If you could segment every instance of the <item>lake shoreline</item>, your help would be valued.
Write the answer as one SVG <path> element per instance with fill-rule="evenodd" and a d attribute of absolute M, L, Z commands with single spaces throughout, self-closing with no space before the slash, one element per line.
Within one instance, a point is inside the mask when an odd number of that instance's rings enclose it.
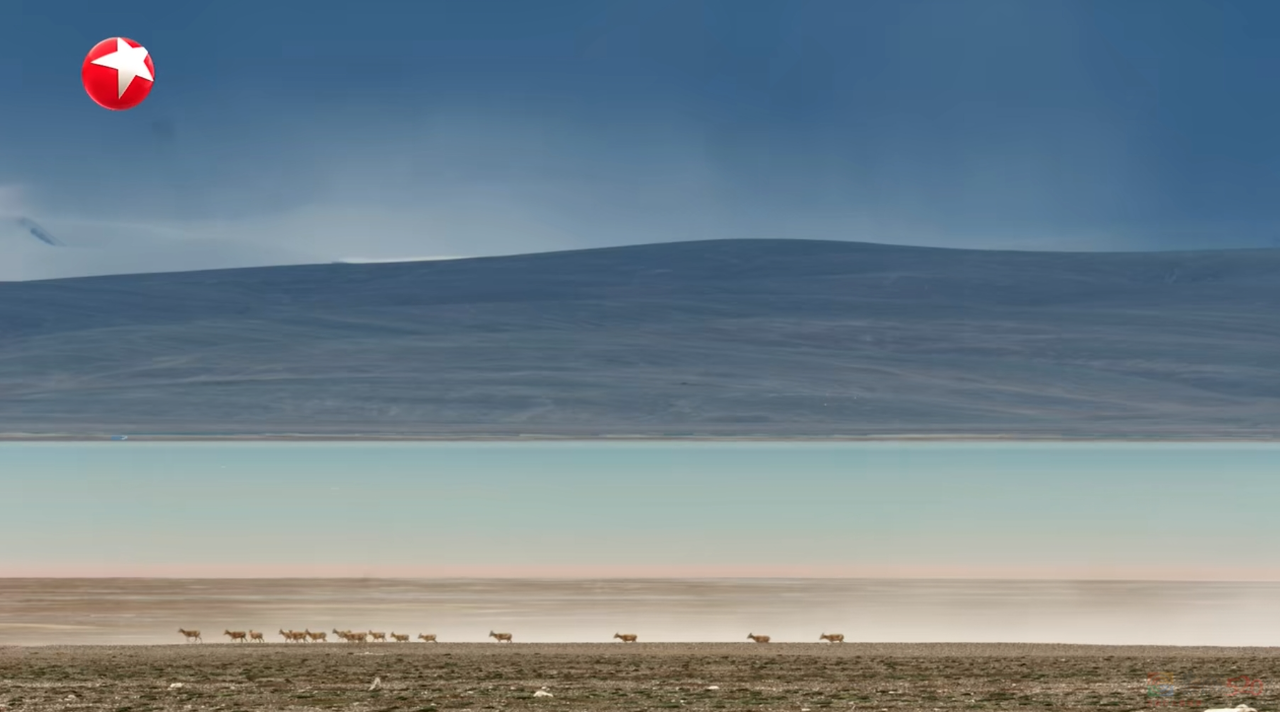
<path fill-rule="evenodd" d="M 177 649 L 221 648 L 342 650 L 376 654 L 416 651 L 420 654 L 465 652 L 472 655 L 545 654 L 586 653 L 590 654 L 659 655 L 717 654 L 743 656 L 810 655 L 909 657 L 1003 657 L 1007 656 L 1128 657 L 1176 656 L 1207 657 L 1253 655 L 1261 657 L 1280 657 L 1280 646 L 1243 646 L 960 642 L 867 642 L 853 641 L 844 643 L 775 641 L 764 644 L 719 641 L 697 642 L 640 641 L 627 644 L 620 642 L 454 642 L 426 643 L 416 640 L 404 643 L 385 642 L 348 643 L 340 641 L 293 644 L 274 640 L 263 643 L 240 643 L 219 639 L 201 643 L 175 643 L 0 644 L 0 650 L 59 651 L 98 653 L 119 649 L 167 651 Z"/>

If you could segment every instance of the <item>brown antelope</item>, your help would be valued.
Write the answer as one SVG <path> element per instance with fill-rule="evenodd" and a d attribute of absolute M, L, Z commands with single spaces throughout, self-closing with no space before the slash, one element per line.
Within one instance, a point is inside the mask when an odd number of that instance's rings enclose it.
<path fill-rule="evenodd" d="M 491 630 L 489 636 L 495 638 L 499 643 L 504 642 L 512 643 L 512 634 L 508 633 L 496 633 Z"/>
<path fill-rule="evenodd" d="M 377 641 L 386 641 L 386 636 L 385 632 L 379 632 L 369 631 L 368 634 L 371 639 Z"/>
<path fill-rule="evenodd" d="M 327 635 L 324 631 L 312 632 L 307 629 L 303 633 L 314 642 L 327 642 Z"/>
<path fill-rule="evenodd" d="M 179 627 L 178 632 L 186 637 L 187 642 L 202 642 L 201 634 L 199 630 L 186 630 Z"/>
<path fill-rule="evenodd" d="M 262 632 L 250 630 L 249 633 L 249 637 L 251 642 L 265 642 L 264 637 Z"/>
<path fill-rule="evenodd" d="M 410 640 L 410 636 L 407 634 L 397 634 L 391 631 L 390 636 L 397 642 L 407 642 Z"/>
<path fill-rule="evenodd" d="M 766 635 L 759 635 L 749 634 L 747 638 L 757 643 L 770 643 L 770 636 Z"/>
<path fill-rule="evenodd" d="M 247 642 L 247 634 L 243 631 L 230 631 L 224 629 L 224 635 L 229 636 L 232 642 Z"/>
<path fill-rule="evenodd" d="M 362 643 L 366 642 L 367 634 L 363 632 L 344 631 L 339 634 L 346 640 L 352 643 Z"/>
<path fill-rule="evenodd" d="M 820 636 L 820 641 L 826 640 L 831 643 L 844 643 L 844 634 L 825 634 L 825 633 Z"/>
<path fill-rule="evenodd" d="M 419 634 L 418 639 L 424 642 L 430 642 L 434 643 L 438 642 L 436 634 Z"/>
<path fill-rule="evenodd" d="M 284 636 L 286 642 L 294 642 L 305 641 L 305 634 L 303 633 L 291 630 L 287 632 L 280 628 L 279 633 L 283 638 Z"/>
<path fill-rule="evenodd" d="M 624 634 L 616 633 L 614 638 L 619 639 L 624 643 L 633 643 L 637 641 L 638 636 L 634 634 Z"/>

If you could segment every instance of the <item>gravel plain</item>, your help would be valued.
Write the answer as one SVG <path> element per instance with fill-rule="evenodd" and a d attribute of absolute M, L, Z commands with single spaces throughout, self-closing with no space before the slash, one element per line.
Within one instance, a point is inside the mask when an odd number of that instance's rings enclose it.
<path fill-rule="evenodd" d="M 922 710 L 1135 709 L 1231 707 L 1243 702 L 1260 711 L 1275 709 L 1280 696 L 1270 684 L 1280 673 L 1280 648 L 1194 648 L 989 644 L 639 643 L 633 644 L 442 643 L 298 644 L 219 643 L 147 646 L 53 646 L 0 648 L 0 710 L 100 710 L 142 712 L 149 710 L 407 710 L 416 712 L 549 709 L 605 712 L 677 709 L 700 710 Z"/>

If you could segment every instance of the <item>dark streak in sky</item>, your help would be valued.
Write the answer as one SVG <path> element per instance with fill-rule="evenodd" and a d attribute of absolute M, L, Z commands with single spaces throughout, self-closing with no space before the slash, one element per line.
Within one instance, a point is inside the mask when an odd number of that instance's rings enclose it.
<path fill-rule="evenodd" d="M 28 231 L 34 237 L 44 243 L 56 247 L 65 247 L 65 244 L 60 241 L 49 232 L 29 218 L 24 217 L 16 218 L 16 222 Z"/>

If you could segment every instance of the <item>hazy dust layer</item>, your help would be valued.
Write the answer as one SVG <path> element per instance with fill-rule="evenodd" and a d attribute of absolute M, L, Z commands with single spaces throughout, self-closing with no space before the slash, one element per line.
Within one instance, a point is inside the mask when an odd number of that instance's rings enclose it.
<path fill-rule="evenodd" d="M 961 644 L 912 645 L 872 644 L 435 644 L 412 644 L 241 644 L 0 648 L 0 702 L 6 710 L 418 710 L 552 709 L 567 710 L 814 710 L 1093 709 L 1196 708 L 1233 706 L 1243 701 L 1258 709 L 1274 708 L 1280 696 L 1269 684 L 1280 675 L 1280 648 L 1190 648 Z M 536 697 L 534 692 L 545 688 L 552 697 Z"/>
<path fill-rule="evenodd" d="M 1273 583 L 1188 583 L 1166 582 L 832 579 L 547 579 L 0 579 L 0 645 L 152 645 L 184 642 L 178 628 L 202 630 L 209 644 L 226 641 L 223 630 L 263 630 L 270 642 L 283 643 L 279 629 L 326 631 L 348 629 L 437 634 L 443 643 L 485 643 L 491 629 L 511 631 L 518 643 L 609 643 L 616 632 L 637 633 L 641 641 L 672 643 L 745 643 L 747 632 L 770 634 L 774 643 L 817 643 L 821 632 L 843 632 L 853 641 L 919 643 L 941 641 L 1173 645 L 1266 646 L 1276 644 L 1280 631 L 1268 622 L 1280 619 L 1280 585 Z"/>

